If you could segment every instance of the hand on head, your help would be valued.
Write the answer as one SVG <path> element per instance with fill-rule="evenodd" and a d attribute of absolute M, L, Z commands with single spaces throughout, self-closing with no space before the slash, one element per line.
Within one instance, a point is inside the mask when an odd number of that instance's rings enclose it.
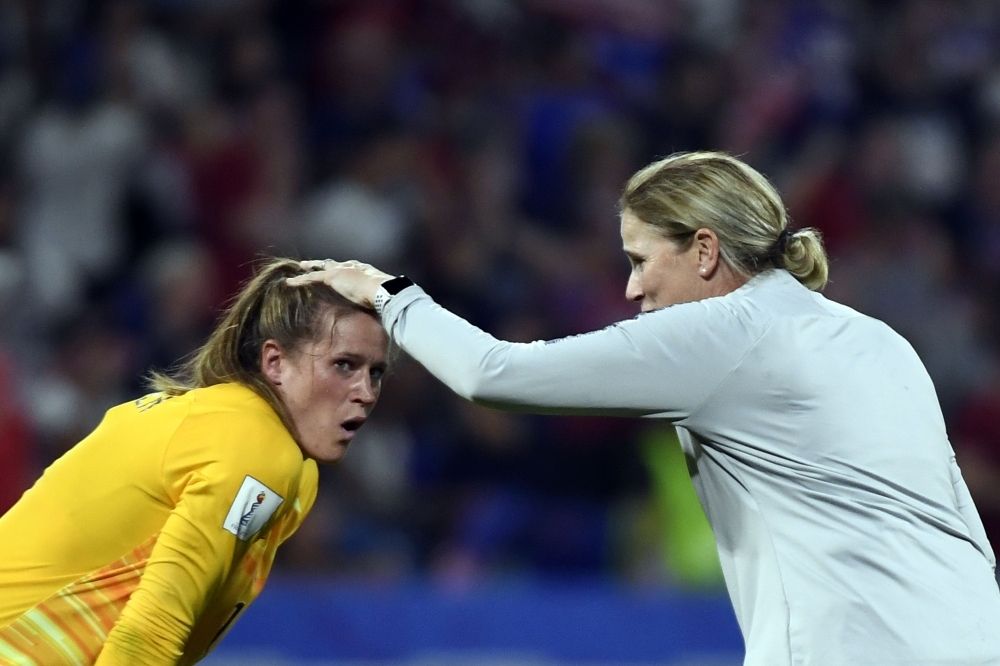
<path fill-rule="evenodd" d="M 301 267 L 309 272 L 288 279 L 287 283 L 292 286 L 300 286 L 312 283 L 324 283 L 352 302 L 366 308 L 373 308 L 375 296 L 381 284 L 393 277 L 367 264 L 352 260 L 341 262 L 328 259 L 299 262 Z"/>

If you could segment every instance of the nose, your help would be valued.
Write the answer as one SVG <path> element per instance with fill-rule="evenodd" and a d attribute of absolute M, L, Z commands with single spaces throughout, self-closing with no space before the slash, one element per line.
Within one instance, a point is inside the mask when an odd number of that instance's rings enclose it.
<path fill-rule="evenodd" d="M 628 280 L 625 293 L 627 300 L 635 302 L 641 302 L 644 297 L 644 292 L 642 288 L 641 281 L 633 270 Z"/>
<path fill-rule="evenodd" d="M 377 401 L 380 390 L 380 386 L 379 381 L 368 376 L 362 376 L 356 384 L 354 394 L 354 401 L 365 406 L 371 406 Z"/>

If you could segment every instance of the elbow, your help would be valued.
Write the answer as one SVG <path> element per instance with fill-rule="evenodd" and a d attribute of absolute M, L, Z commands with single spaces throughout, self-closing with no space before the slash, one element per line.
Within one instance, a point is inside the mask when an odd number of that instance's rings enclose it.
<path fill-rule="evenodd" d="M 464 386 L 456 393 L 463 398 L 483 407 L 487 407 L 493 409 L 508 410 L 520 402 L 517 395 L 512 395 L 510 391 L 502 391 L 495 381 L 479 381 Z"/>
<path fill-rule="evenodd" d="M 511 398 L 509 390 L 505 391 L 498 372 L 480 369 L 476 372 L 469 373 L 459 381 L 449 385 L 455 393 L 464 399 L 483 406 L 495 406 L 507 403 Z"/>
<path fill-rule="evenodd" d="M 455 393 L 464 399 L 476 403 L 481 403 L 487 400 L 487 393 L 484 386 L 484 383 L 480 377 L 471 377 L 457 383 L 451 387 Z"/>
<path fill-rule="evenodd" d="M 147 607 L 141 604 L 134 604 L 129 601 L 106 639 L 98 664 L 120 664 L 172 663 L 181 658 L 191 627 L 173 614 L 153 606 Z"/>
<path fill-rule="evenodd" d="M 510 375 L 512 368 L 510 364 L 510 353 L 514 346 L 510 343 L 496 342 L 490 350 L 475 360 L 471 359 L 466 363 L 451 364 L 450 380 L 445 383 L 458 395 L 467 400 L 480 404 L 503 402 L 505 397 L 502 385 L 506 383 L 503 378 Z"/>
<path fill-rule="evenodd" d="M 138 627 L 128 623 L 119 622 L 110 633 L 103 647 L 97 665 L 117 664 L 174 663 L 182 657 L 184 641 L 178 642 L 172 630 L 161 632 L 153 627 Z"/>

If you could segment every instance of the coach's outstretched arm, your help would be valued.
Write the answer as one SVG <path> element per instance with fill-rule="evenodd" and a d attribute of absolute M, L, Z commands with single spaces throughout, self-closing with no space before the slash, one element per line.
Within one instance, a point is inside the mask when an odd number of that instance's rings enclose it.
<path fill-rule="evenodd" d="M 536 412 L 609 414 L 626 416 L 659 415 L 678 422 L 694 412 L 736 365 L 753 342 L 749 334 L 731 336 L 724 331 L 725 321 L 716 311 L 699 303 L 690 303 L 639 316 L 595 332 L 547 342 L 515 343 L 500 341 L 436 304 L 423 290 L 413 284 L 376 304 L 379 288 L 393 278 L 363 263 L 305 262 L 316 271 L 290 280 L 291 285 L 321 281 L 363 307 L 378 307 L 386 329 L 397 344 L 455 392 L 465 398 L 492 407 Z M 716 330 L 716 336 L 692 335 L 693 330 Z"/>
<path fill-rule="evenodd" d="M 933 383 L 912 346 L 885 324 L 821 296 L 830 268 L 818 231 L 808 228 L 793 230 L 780 195 L 761 173 L 723 152 L 673 154 L 646 166 L 628 179 L 619 202 L 621 247 L 632 267 L 623 295 L 647 313 L 594 333 L 548 343 L 512 344 L 498 341 L 442 309 L 412 283 L 355 263 L 317 262 L 310 278 L 379 311 L 383 324 L 400 346 L 456 391 L 488 405 L 542 412 L 584 412 L 659 416 L 674 422 L 700 499 L 717 538 L 720 559 L 746 645 L 746 664 L 774 666 L 814 663 L 842 666 L 1000 664 L 1000 603 L 990 551 L 957 468 Z"/>

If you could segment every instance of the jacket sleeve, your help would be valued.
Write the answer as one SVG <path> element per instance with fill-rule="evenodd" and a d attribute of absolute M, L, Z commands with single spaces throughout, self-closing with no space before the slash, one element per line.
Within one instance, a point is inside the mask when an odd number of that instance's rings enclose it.
<path fill-rule="evenodd" d="M 464 398 L 496 408 L 547 413 L 581 413 L 632 416 L 659 416 L 676 421 L 687 417 L 703 403 L 753 344 L 752 334 L 733 325 L 734 317 L 725 317 L 724 306 L 704 301 L 684 304 L 641 315 L 594 332 L 547 342 L 509 343 L 494 338 L 436 304 L 417 286 L 406 288 L 387 303 L 382 319 L 393 340 L 441 381 Z"/>
<path fill-rule="evenodd" d="M 225 528 L 234 514 L 243 517 L 250 511 L 239 503 L 249 484 L 255 497 L 263 486 L 287 497 L 290 484 L 298 484 L 296 468 L 280 458 L 267 455 L 268 439 L 232 415 L 185 423 L 170 443 L 163 467 L 167 487 L 175 489 L 175 505 L 159 535 L 139 585 L 124 608 L 96 662 L 97 666 L 173 665 L 180 659 L 193 627 L 214 592 L 220 588 L 254 539 L 267 532 L 266 526 L 282 515 L 285 507 L 261 506 L 271 512 L 247 523 L 257 531 L 250 535 L 244 527 L 240 537 Z"/>

